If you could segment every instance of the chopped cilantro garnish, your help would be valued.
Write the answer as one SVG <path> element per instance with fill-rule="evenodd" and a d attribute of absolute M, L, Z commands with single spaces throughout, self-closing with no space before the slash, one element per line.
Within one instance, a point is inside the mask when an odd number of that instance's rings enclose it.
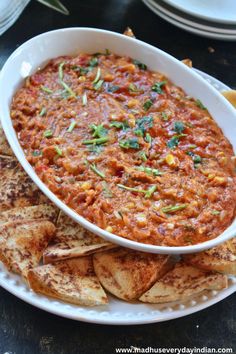
<path fill-rule="evenodd" d="M 95 139 L 87 140 L 82 141 L 82 144 L 85 145 L 98 145 L 106 143 L 109 140 L 108 137 L 103 137 Z"/>
<path fill-rule="evenodd" d="M 149 116 L 144 116 L 136 121 L 136 125 L 137 127 L 134 132 L 135 132 L 135 134 L 139 136 L 143 136 L 147 129 L 153 127 L 153 117 Z"/>
<path fill-rule="evenodd" d="M 119 188 L 127 190 L 132 192 L 141 193 L 145 195 L 145 198 L 150 198 L 156 190 L 156 186 L 155 185 L 150 187 L 149 189 L 145 190 L 136 188 L 128 187 L 124 185 L 120 184 L 117 184 L 117 185 Z"/>
<path fill-rule="evenodd" d="M 70 125 L 67 131 L 70 133 L 72 132 L 76 125 L 76 121 L 72 121 L 70 124 Z"/>
<path fill-rule="evenodd" d="M 181 204 L 179 205 L 172 205 L 165 207 L 164 206 L 161 210 L 163 211 L 161 212 L 168 213 L 173 213 L 177 211 L 185 209 L 188 205 L 189 204 Z"/>
<path fill-rule="evenodd" d="M 169 118 L 167 114 L 165 112 L 161 112 L 162 120 L 167 121 Z"/>
<path fill-rule="evenodd" d="M 104 173 L 97 169 L 95 162 L 94 164 L 92 164 L 90 165 L 90 169 L 102 178 L 105 178 L 106 177 Z"/>
<path fill-rule="evenodd" d="M 162 94 L 163 92 L 162 87 L 167 84 L 167 81 L 163 81 L 155 83 L 152 87 L 152 91 L 157 92 L 155 93 Z"/>
<path fill-rule="evenodd" d="M 63 154 L 61 149 L 56 145 L 55 148 L 56 151 L 59 156 L 62 156 Z"/>
<path fill-rule="evenodd" d="M 110 127 L 116 127 L 114 128 L 125 130 L 129 128 L 129 125 L 127 121 L 119 122 L 121 121 L 112 121 L 114 122 L 110 123 Z"/>
<path fill-rule="evenodd" d="M 213 215 L 219 215 L 220 213 L 220 211 L 216 210 L 212 210 L 211 213 Z"/>
<path fill-rule="evenodd" d="M 39 115 L 40 116 L 44 116 L 45 115 L 47 111 L 45 107 L 43 107 L 40 112 Z"/>
<path fill-rule="evenodd" d="M 159 169 L 155 169 L 148 167 L 142 166 L 138 166 L 137 169 L 138 170 L 142 172 L 144 172 L 148 174 L 149 175 L 160 176 L 164 173 L 158 170 Z"/>
<path fill-rule="evenodd" d="M 148 159 L 146 155 L 146 152 L 144 151 L 140 151 L 139 154 L 139 156 L 143 162 L 146 162 Z"/>
<path fill-rule="evenodd" d="M 95 57 L 91 58 L 91 60 L 89 61 L 89 65 L 90 67 L 94 67 L 98 65 L 98 61 L 97 57 Z"/>
<path fill-rule="evenodd" d="M 144 110 L 146 111 L 150 109 L 150 108 L 153 104 L 153 103 L 150 99 L 146 101 L 145 102 L 143 105 Z"/>
<path fill-rule="evenodd" d="M 86 106 L 87 104 L 87 95 L 85 92 L 82 97 L 82 106 Z"/>
<path fill-rule="evenodd" d="M 121 88 L 119 86 L 115 85 L 109 85 L 107 91 L 113 93 L 119 90 Z"/>
<path fill-rule="evenodd" d="M 178 133 L 179 134 L 180 134 L 184 131 L 185 127 L 184 123 L 180 121 L 176 121 L 175 123 L 174 121 L 174 131 Z"/>
<path fill-rule="evenodd" d="M 95 84 L 94 85 L 94 89 L 97 90 L 98 90 L 102 87 L 104 80 L 100 80 Z"/>
<path fill-rule="evenodd" d="M 95 154 L 99 154 L 102 150 L 102 146 L 100 145 L 89 145 L 88 148 L 89 151 Z"/>
<path fill-rule="evenodd" d="M 146 133 L 145 140 L 147 143 L 151 144 L 152 140 L 152 138 L 150 134 L 148 133 Z"/>
<path fill-rule="evenodd" d="M 60 82 L 63 87 L 69 94 L 71 96 L 76 98 L 76 94 L 75 93 L 64 81 L 60 81 Z"/>
<path fill-rule="evenodd" d="M 95 125 L 97 124 L 92 124 L 89 126 L 92 131 L 92 136 L 95 138 L 99 138 L 103 137 L 107 135 L 107 129 L 104 128 L 103 124 Z"/>
<path fill-rule="evenodd" d="M 207 110 L 207 109 L 199 99 L 198 98 L 195 102 L 197 106 L 203 110 Z"/>
<path fill-rule="evenodd" d="M 93 82 L 94 85 L 95 83 L 96 85 L 97 81 L 98 83 L 101 75 L 101 70 L 99 67 L 97 70 L 96 76 Z"/>
<path fill-rule="evenodd" d="M 140 145 L 139 147 L 138 139 L 136 138 L 132 138 L 125 140 L 121 140 L 119 143 L 120 147 L 124 148 L 125 149 L 139 149 Z"/>
<path fill-rule="evenodd" d="M 32 155 L 35 157 L 43 155 L 42 154 L 42 152 L 38 150 L 36 150 L 32 152 Z"/>
<path fill-rule="evenodd" d="M 41 85 L 40 87 L 42 91 L 47 92 L 45 93 L 52 94 L 53 92 L 54 91 L 48 88 L 49 87 L 44 86 Z"/>
<path fill-rule="evenodd" d="M 146 65 L 142 63 L 138 60 L 133 60 L 133 64 L 134 64 L 139 68 L 142 70 L 147 70 L 147 65 Z"/>
<path fill-rule="evenodd" d="M 108 187 L 107 183 L 104 181 L 102 183 L 103 189 L 103 193 L 106 198 L 112 198 L 113 196 L 112 192 Z"/>
<path fill-rule="evenodd" d="M 202 158 L 198 155 L 194 155 L 193 160 L 195 164 L 201 163 L 202 162 Z"/>
<path fill-rule="evenodd" d="M 53 136 L 53 132 L 50 130 L 46 130 L 43 134 L 44 137 L 48 138 Z"/>
<path fill-rule="evenodd" d="M 139 92 L 139 89 L 135 84 L 131 83 L 129 85 L 129 91 L 134 92 Z"/>
<path fill-rule="evenodd" d="M 167 146 L 172 149 L 178 146 L 179 142 L 179 138 L 176 136 L 172 137 L 167 143 Z"/>
<path fill-rule="evenodd" d="M 59 64 L 58 72 L 59 80 L 63 80 L 64 73 L 63 72 L 63 67 L 65 63 L 66 62 L 63 62 Z"/>

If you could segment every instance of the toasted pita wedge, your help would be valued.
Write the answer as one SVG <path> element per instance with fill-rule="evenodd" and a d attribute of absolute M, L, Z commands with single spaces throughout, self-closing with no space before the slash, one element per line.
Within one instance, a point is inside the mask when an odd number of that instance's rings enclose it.
<path fill-rule="evenodd" d="M 112 244 L 98 237 L 90 232 L 86 230 L 81 226 L 63 213 L 61 212 L 58 219 L 56 236 L 53 240 L 53 244 L 49 245 L 45 251 L 43 256 L 43 260 L 44 264 L 50 263 L 61 260 L 66 259 L 88 255 L 96 252 L 116 247 Z"/>
<path fill-rule="evenodd" d="M 184 256 L 185 262 L 195 267 L 202 269 L 211 271 L 215 271 L 226 274 L 231 274 L 236 275 L 236 238 L 234 238 L 218 246 L 203 252 L 198 253 Z"/>
<path fill-rule="evenodd" d="M 16 221 L 30 219 L 46 219 L 53 222 L 53 223 L 57 223 L 56 222 L 59 211 L 57 208 L 52 205 L 48 204 L 40 204 L 42 205 L 38 205 L 29 207 L 14 208 L 0 213 L 0 225 L 1 225 L 9 221 Z"/>
<path fill-rule="evenodd" d="M 169 256 L 144 253 L 121 248 L 100 253 L 96 253 L 93 257 L 95 272 L 104 288 L 119 298 L 126 300 L 133 300 L 138 298 L 153 285 L 156 281 L 158 279 L 169 270 L 172 265 L 172 263 Z"/>
<path fill-rule="evenodd" d="M 146 292 L 139 298 L 140 301 L 150 303 L 165 303 L 175 301 L 186 300 L 206 290 L 218 290 L 223 289 L 227 287 L 227 277 L 221 274 L 210 272 L 206 272 L 188 265 L 182 262 L 177 263 L 173 270 L 170 271 L 159 280 Z"/>
<path fill-rule="evenodd" d="M 98 280 L 94 272 L 92 260 L 90 256 L 68 260 L 42 266 L 32 269 L 28 273 L 28 281 L 30 286 L 35 292 L 67 302 L 79 305 L 93 306 L 106 304 L 108 301 L 107 297 Z"/>
<path fill-rule="evenodd" d="M 13 153 L 8 143 L 3 130 L 1 124 L 0 125 L 0 155 L 4 155 L 13 156 Z"/>
<path fill-rule="evenodd" d="M 0 156 L 0 192 L 1 190 L 0 199 L 0 212 L 3 211 L 11 209 L 9 208 L 28 206 L 40 204 L 49 202 L 46 197 L 45 197 L 24 171 L 16 159 L 12 157 Z"/>
<path fill-rule="evenodd" d="M 4 224 L 0 226 L 0 259 L 8 269 L 13 271 L 26 277 L 29 269 L 37 266 L 48 243 L 53 236 L 55 231 L 55 226 L 49 221 L 41 219 L 42 220 L 30 220 L 10 222 Z"/>

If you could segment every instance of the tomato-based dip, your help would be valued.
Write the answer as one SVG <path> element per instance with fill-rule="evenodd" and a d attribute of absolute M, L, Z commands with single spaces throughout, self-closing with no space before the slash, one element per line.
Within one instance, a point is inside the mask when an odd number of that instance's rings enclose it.
<path fill-rule="evenodd" d="M 235 160 L 232 146 L 200 100 L 191 98 L 161 73 L 149 71 L 145 64 L 131 58 L 118 56 L 107 52 L 92 54 L 80 54 L 74 57 L 66 56 L 51 60 L 47 66 L 26 79 L 24 86 L 18 90 L 14 97 L 11 108 L 11 116 L 21 145 L 29 161 L 42 181 L 64 202 L 78 213 L 101 228 L 126 238 L 140 242 L 158 245 L 180 246 L 199 243 L 216 237 L 230 225 L 235 215 L 236 194 L 235 185 Z"/>

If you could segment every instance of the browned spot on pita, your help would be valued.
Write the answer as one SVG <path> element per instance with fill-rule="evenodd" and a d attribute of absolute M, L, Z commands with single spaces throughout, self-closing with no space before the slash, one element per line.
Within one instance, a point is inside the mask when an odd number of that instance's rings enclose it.
<path fill-rule="evenodd" d="M 37 266 L 48 243 L 53 236 L 55 231 L 55 226 L 47 220 L 42 219 L 40 220 L 29 220 L 10 222 L 4 224 L 0 226 L 0 259 L 8 269 L 26 277 L 29 269 Z"/>
<path fill-rule="evenodd" d="M 236 275 L 236 238 L 234 238 L 218 246 L 203 252 L 198 253 L 184 256 L 185 262 L 195 267 L 211 271 L 215 271 L 226 274 L 231 274 Z"/>
<path fill-rule="evenodd" d="M 106 290 L 118 297 L 125 300 L 133 300 L 138 298 L 153 285 L 155 281 L 168 271 L 172 265 L 171 260 L 169 256 L 151 254 L 129 250 L 124 248 L 119 248 L 114 250 L 98 253 L 93 256 L 95 272 L 99 280 Z"/>
<path fill-rule="evenodd" d="M 91 257 L 88 256 L 75 259 L 68 260 L 42 266 L 33 269 L 28 272 L 28 281 L 30 286 L 35 292 L 67 302 L 74 303 L 72 304 L 91 306 L 108 304 L 107 297 L 98 280 L 94 272 L 93 265 Z"/>
<path fill-rule="evenodd" d="M 174 269 L 170 271 L 160 279 L 145 293 L 141 296 L 139 300 L 143 302 L 154 303 L 164 303 L 176 301 L 183 301 L 188 299 L 206 290 L 220 290 L 226 288 L 228 282 L 227 277 L 221 274 L 210 272 L 206 272 L 188 265 L 183 262 L 180 262 L 175 265 Z"/>
<path fill-rule="evenodd" d="M 85 229 L 66 215 L 61 212 L 57 224 L 57 231 L 55 237 L 52 241 L 53 243 L 48 246 L 44 253 L 43 259 L 45 264 L 54 262 L 60 260 L 83 256 L 91 254 L 100 251 L 116 247 L 112 244 L 93 234 Z"/>
<path fill-rule="evenodd" d="M 28 206 L 41 204 L 49 201 L 41 192 L 34 183 L 24 171 L 16 159 L 12 157 L 0 156 L 0 188 L 1 192 L 0 197 L 0 212 L 7 210 L 11 208 Z"/>

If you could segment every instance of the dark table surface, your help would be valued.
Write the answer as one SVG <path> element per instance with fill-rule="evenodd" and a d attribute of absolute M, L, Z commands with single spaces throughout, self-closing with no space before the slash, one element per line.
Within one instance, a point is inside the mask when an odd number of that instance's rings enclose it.
<path fill-rule="evenodd" d="M 227 299 L 203 311 L 183 318 L 162 323 L 136 326 L 109 326 L 89 324 L 65 319 L 55 316 L 28 305 L 0 288 L 0 354 L 6 353 L 13 354 L 42 354 L 107 353 L 115 353 L 115 347 L 165 347 L 169 348 L 182 347 L 231 347 L 236 353 L 236 295 L 232 295 Z M 63 27 L 78 26 L 96 27 L 121 32 L 128 26 L 132 28 L 138 38 L 156 46 L 166 51 L 179 59 L 188 57 L 192 59 L 195 67 L 212 75 L 232 87 L 236 87 L 236 43 L 213 40 L 196 36 L 179 29 L 161 19 L 154 14 L 139 0 L 62 0 L 70 11 L 70 16 L 64 16 L 51 10 L 32 0 L 16 23 L 0 39 L 0 68 L 7 58 L 18 46 L 31 37 L 46 31 Z M 213 48 L 214 52 L 208 48 Z"/>

